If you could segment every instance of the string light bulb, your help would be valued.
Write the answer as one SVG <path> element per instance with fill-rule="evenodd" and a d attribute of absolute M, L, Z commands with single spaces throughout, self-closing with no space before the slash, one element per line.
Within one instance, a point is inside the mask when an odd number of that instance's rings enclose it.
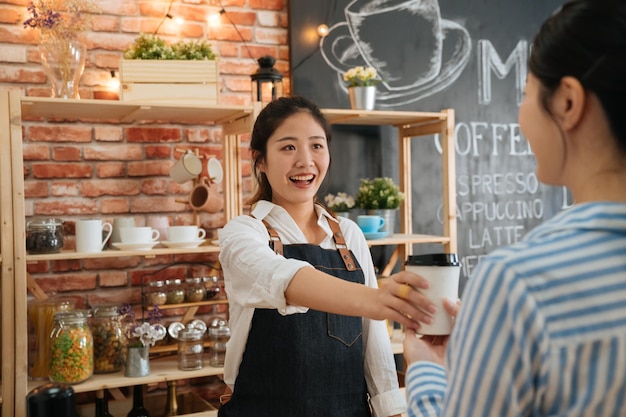
<path fill-rule="evenodd" d="M 328 35 L 329 31 L 329 27 L 325 24 L 321 24 L 317 26 L 317 32 L 320 37 L 324 37 Z"/>
<path fill-rule="evenodd" d="M 115 92 L 119 91 L 120 86 L 120 82 L 119 78 L 117 78 L 114 70 L 111 70 L 110 73 L 111 77 L 108 82 L 108 89 Z"/>

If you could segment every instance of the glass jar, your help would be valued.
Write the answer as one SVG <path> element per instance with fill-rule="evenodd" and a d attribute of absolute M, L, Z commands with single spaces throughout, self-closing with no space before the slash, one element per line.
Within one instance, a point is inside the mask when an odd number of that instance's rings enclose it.
<path fill-rule="evenodd" d="M 73 310 L 76 303 L 72 300 L 58 300 L 46 299 L 44 300 L 32 300 L 28 302 L 27 312 L 27 316 L 30 329 L 29 336 L 29 346 L 32 347 L 32 351 L 29 350 L 29 376 L 33 379 L 48 379 L 49 369 L 49 349 L 50 335 L 53 328 L 55 312 Z"/>
<path fill-rule="evenodd" d="M 63 230 L 63 223 L 60 219 L 54 218 L 47 218 L 28 221 L 26 224 L 26 249 L 28 253 L 33 254 L 56 253 L 60 252 L 64 245 Z"/>
<path fill-rule="evenodd" d="M 94 373 L 108 373 L 120 371 L 123 367 L 125 358 L 125 350 L 127 345 L 127 341 L 122 326 L 122 315 L 120 314 L 118 306 L 104 306 L 96 309 L 94 315 L 92 326 L 92 331 L 94 343 Z"/>
<path fill-rule="evenodd" d="M 148 289 L 145 295 L 145 307 L 149 307 L 160 306 L 166 304 L 167 300 L 167 295 L 164 281 L 153 281 L 148 283 Z"/>
<path fill-rule="evenodd" d="M 49 377 L 51 381 L 70 384 L 80 383 L 88 379 L 93 373 L 93 338 L 87 321 L 89 316 L 87 310 L 71 310 L 71 311 L 55 313 L 53 329 L 50 336 Z"/>
<path fill-rule="evenodd" d="M 203 353 L 204 349 L 203 344 L 203 337 L 204 331 L 194 328 L 186 328 L 178 331 L 178 368 L 181 370 L 194 370 L 203 368 L 204 364 L 203 359 Z"/>
<path fill-rule="evenodd" d="M 201 277 L 196 277 L 194 278 L 187 278 L 185 281 L 185 298 L 187 302 L 196 302 L 203 301 L 205 297 L 205 288 Z"/>
<path fill-rule="evenodd" d="M 219 278 L 218 276 L 207 276 L 203 277 L 203 281 L 205 288 L 206 293 L 205 298 L 208 300 L 210 300 L 217 297 L 220 293 Z"/>
<path fill-rule="evenodd" d="M 184 302 L 185 298 L 185 294 L 184 289 L 182 285 L 182 281 L 179 279 L 171 279 L 165 281 L 166 289 L 166 304 L 179 304 Z"/>
<path fill-rule="evenodd" d="M 226 349 L 226 345 L 230 337 L 230 329 L 227 320 L 219 318 L 215 318 L 211 323 L 208 330 L 209 340 L 211 344 L 210 349 L 209 365 L 215 367 L 222 367 L 224 364 Z"/>

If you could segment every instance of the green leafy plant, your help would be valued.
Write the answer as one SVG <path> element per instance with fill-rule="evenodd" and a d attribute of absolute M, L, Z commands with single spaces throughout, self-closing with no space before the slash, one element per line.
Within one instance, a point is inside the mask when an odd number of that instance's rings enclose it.
<path fill-rule="evenodd" d="M 391 178 L 385 177 L 380 177 L 372 179 L 361 179 L 359 188 L 356 197 L 356 207 L 367 210 L 384 209 L 397 209 L 403 201 L 405 196 Z"/>
<path fill-rule="evenodd" d="M 185 41 L 181 40 L 171 45 L 170 45 L 163 39 L 155 35 L 141 34 L 124 52 L 124 59 L 131 59 L 160 60 L 215 60 L 216 56 L 210 44 L 204 40 L 200 41 L 190 40 L 192 41 Z"/>

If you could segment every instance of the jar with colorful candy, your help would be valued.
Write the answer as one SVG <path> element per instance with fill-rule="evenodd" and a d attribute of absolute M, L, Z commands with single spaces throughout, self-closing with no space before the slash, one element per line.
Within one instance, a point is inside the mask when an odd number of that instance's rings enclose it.
<path fill-rule="evenodd" d="M 89 312 L 85 310 L 72 310 L 64 312 L 55 312 L 53 329 L 50 336 L 49 377 L 51 381 L 70 384 L 80 383 L 88 379 L 93 373 L 94 368 L 93 355 L 93 338 L 88 323 Z"/>

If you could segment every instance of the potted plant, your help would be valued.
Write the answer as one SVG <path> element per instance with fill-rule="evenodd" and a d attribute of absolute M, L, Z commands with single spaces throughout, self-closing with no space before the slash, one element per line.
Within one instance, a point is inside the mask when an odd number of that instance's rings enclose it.
<path fill-rule="evenodd" d="M 124 51 L 124 58 L 120 62 L 120 75 L 121 91 L 120 96 L 122 101 L 138 101 L 152 103 L 177 104 L 218 104 L 218 76 L 217 57 L 209 43 L 205 41 L 182 40 L 170 45 L 163 39 L 155 35 L 142 34 Z"/>
<path fill-rule="evenodd" d="M 405 197 L 403 192 L 401 192 L 399 186 L 395 184 L 391 178 L 387 177 L 379 177 L 372 179 L 361 179 L 359 188 L 356 197 L 356 207 L 366 210 L 368 214 L 374 214 L 382 216 L 385 220 L 385 224 L 381 230 L 383 232 L 394 233 L 395 225 L 395 221 L 397 210 Z"/>
<path fill-rule="evenodd" d="M 352 109 L 365 110 L 373 110 L 375 105 L 376 91 L 376 85 L 381 81 L 377 77 L 377 71 L 372 67 L 357 66 L 350 69 L 343 74 L 343 78 L 347 83 L 351 107 Z"/>
<path fill-rule="evenodd" d="M 355 201 L 353 197 L 344 192 L 340 192 L 336 195 L 332 194 L 328 194 L 324 197 L 324 201 L 329 209 L 337 214 L 337 215 L 349 218 L 349 211 L 355 207 Z"/>

